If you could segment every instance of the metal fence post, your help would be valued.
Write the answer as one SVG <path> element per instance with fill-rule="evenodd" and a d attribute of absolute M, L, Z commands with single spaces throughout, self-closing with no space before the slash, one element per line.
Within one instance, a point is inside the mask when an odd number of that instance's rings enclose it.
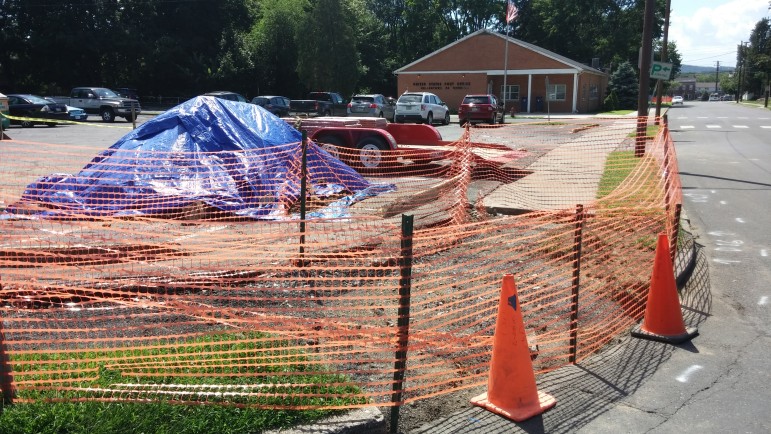
<path fill-rule="evenodd" d="M 414 222 L 414 215 L 402 215 L 401 240 L 401 250 L 399 262 L 400 268 L 399 298 L 398 317 L 397 323 L 398 345 L 395 358 L 392 395 L 391 402 L 394 404 L 391 409 L 390 432 L 394 434 L 398 432 L 400 404 L 402 394 L 407 358 L 407 348 L 409 341 L 410 307 L 412 265 L 413 249 L 412 241 Z"/>
<path fill-rule="evenodd" d="M 682 204 L 678 203 L 675 206 L 674 217 L 673 215 L 672 233 L 670 237 L 670 255 L 673 266 L 675 266 L 675 262 L 677 250 L 679 231 L 681 214 L 682 210 Z"/>
<path fill-rule="evenodd" d="M 307 183 L 307 146 L 308 140 L 307 131 L 303 129 L 302 134 L 301 146 L 302 152 L 301 160 L 300 189 L 300 223 L 299 227 L 300 233 L 300 244 L 299 251 L 300 257 L 298 263 L 300 267 L 304 267 L 304 250 L 306 226 L 306 205 Z"/>
<path fill-rule="evenodd" d="M 572 288 L 572 297 L 571 304 L 572 308 L 570 320 L 570 351 L 569 362 L 575 364 L 577 359 L 578 308 L 580 281 L 581 260 L 582 246 L 582 234 L 584 222 L 584 206 L 579 203 L 576 207 L 573 250 L 573 265 Z"/>
<path fill-rule="evenodd" d="M 11 366 L 9 362 L 9 358 L 6 351 L 5 336 L 2 327 L 2 320 L 0 317 L 0 389 L 2 389 L 2 397 L 4 405 L 9 405 L 13 403 L 13 383 Z"/>

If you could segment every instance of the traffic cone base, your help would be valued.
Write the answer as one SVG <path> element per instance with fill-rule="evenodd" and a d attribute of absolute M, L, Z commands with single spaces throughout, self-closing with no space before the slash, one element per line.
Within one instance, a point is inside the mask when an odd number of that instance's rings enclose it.
<path fill-rule="evenodd" d="M 699 333 L 695 328 L 687 328 L 684 323 L 682 312 L 674 275 L 674 270 L 669 252 L 669 241 L 666 234 L 660 233 L 658 238 L 644 317 L 643 321 L 630 332 L 633 337 L 663 342 L 673 344 L 678 344 L 690 340 Z"/>
<path fill-rule="evenodd" d="M 488 400 L 488 394 L 484 393 L 471 399 L 471 403 L 484 408 L 492 412 L 500 415 L 516 422 L 520 422 L 541 414 L 550 409 L 556 405 L 556 399 L 550 395 L 538 390 L 538 402 L 535 402 L 530 405 L 512 408 L 504 408 L 493 403 Z"/>
<path fill-rule="evenodd" d="M 633 337 L 666 343 L 676 345 L 690 340 L 699 334 L 697 328 L 691 327 L 685 327 L 685 332 L 677 335 L 663 335 L 647 331 L 640 325 L 638 325 L 630 332 Z"/>

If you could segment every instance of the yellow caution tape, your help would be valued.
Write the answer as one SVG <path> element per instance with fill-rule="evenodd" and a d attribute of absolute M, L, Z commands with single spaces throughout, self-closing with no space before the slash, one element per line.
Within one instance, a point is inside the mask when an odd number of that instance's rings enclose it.
<path fill-rule="evenodd" d="M 2 113 L 0 113 L 0 116 L 4 117 L 11 120 L 22 121 L 26 120 L 36 122 L 50 124 L 52 123 L 57 124 L 70 124 L 91 126 L 96 127 L 109 128 L 130 129 L 134 128 L 131 126 L 122 126 L 108 125 L 92 123 L 81 122 L 72 120 L 61 121 L 61 120 L 38 118 L 24 117 L 13 116 Z"/>

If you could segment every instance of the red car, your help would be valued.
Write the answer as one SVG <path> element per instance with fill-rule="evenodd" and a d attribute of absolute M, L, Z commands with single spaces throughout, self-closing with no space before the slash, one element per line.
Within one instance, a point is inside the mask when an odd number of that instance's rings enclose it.
<path fill-rule="evenodd" d="M 462 126 L 467 122 L 483 122 L 495 124 L 503 120 L 503 107 L 494 95 L 486 94 L 478 95 L 466 95 L 458 110 L 459 122 Z"/>

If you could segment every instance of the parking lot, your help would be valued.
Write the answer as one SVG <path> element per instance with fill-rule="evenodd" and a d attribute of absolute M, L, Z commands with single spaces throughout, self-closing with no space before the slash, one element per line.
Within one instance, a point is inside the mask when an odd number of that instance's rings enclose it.
<path fill-rule="evenodd" d="M 13 125 L 5 132 L 7 136 L 15 140 L 56 144 L 67 144 L 93 146 L 97 149 L 107 148 L 132 130 L 132 123 L 126 122 L 120 117 L 113 123 L 104 123 L 96 115 L 91 115 L 90 120 L 76 124 L 72 123 L 62 124 L 55 127 L 49 127 L 41 125 L 30 128 L 23 128 L 17 125 Z M 457 117 L 453 116 L 453 122 L 447 126 L 436 125 L 444 140 L 455 140 L 461 137 L 463 130 L 457 123 Z M 144 114 L 139 116 L 136 123 L 137 127 L 154 118 L 156 113 Z"/>

